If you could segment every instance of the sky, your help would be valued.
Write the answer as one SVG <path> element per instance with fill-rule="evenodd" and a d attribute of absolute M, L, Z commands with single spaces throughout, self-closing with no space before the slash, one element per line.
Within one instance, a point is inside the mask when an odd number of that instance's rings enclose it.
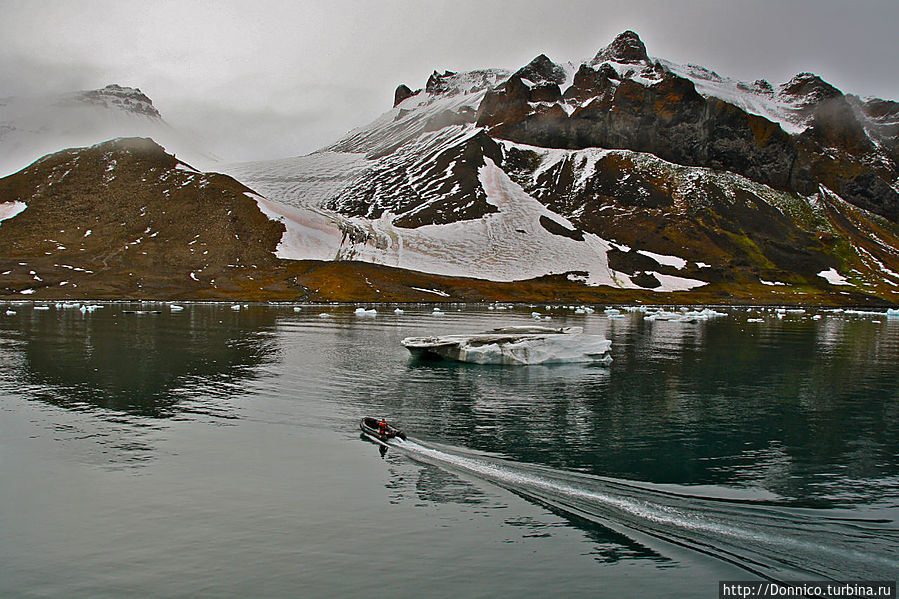
<path fill-rule="evenodd" d="M 542 52 L 558 62 L 588 59 L 626 28 L 638 32 L 652 57 L 703 65 L 725 76 L 748 81 L 765 78 L 775 85 L 802 71 L 812 71 L 847 93 L 899 100 L 899 46 L 894 31 L 899 19 L 899 0 L 494 0 L 296 0 L 140 1 L 0 1 L 0 97 L 57 93 L 99 88 L 111 83 L 141 88 L 169 124 L 227 162 L 302 155 L 338 140 L 349 130 L 365 124 L 392 107 L 394 89 L 403 82 L 413 89 L 423 87 L 431 71 L 498 67 L 515 70 Z"/>

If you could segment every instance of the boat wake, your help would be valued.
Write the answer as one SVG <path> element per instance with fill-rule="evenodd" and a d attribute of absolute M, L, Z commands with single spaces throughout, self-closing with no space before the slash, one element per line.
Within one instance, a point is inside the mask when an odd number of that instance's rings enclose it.
<path fill-rule="evenodd" d="M 457 448 L 412 440 L 394 439 L 389 444 L 412 459 L 487 481 L 530 500 L 587 520 L 629 537 L 664 554 L 664 544 L 669 543 L 694 550 L 735 565 L 757 576 L 780 581 L 815 578 L 835 580 L 892 580 L 899 569 L 899 530 L 893 520 L 836 517 L 833 512 L 784 506 L 768 500 L 712 497 L 692 495 L 686 486 L 673 491 L 655 485 L 594 476 L 514 461 Z"/>

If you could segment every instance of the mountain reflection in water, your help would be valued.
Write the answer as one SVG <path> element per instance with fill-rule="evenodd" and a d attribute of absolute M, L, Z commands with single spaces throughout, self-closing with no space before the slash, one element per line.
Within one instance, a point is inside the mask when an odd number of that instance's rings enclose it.
<path fill-rule="evenodd" d="M 82 313 L 76 309 L 58 310 L 54 313 L 35 313 L 21 328 L 19 349 L 24 355 L 22 382 L 26 384 L 31 398 L 74 410 L 84 410 L 107 415 L 123 414 L 151 418 L 172 418 L 184 412 L 206 413 L 221 418 L 235 417 L 227 399 L 245 378 L 254 378 L 254 367 L 277 358 L 276 339 L 270 332 L 277 316 L 268 309 L 246 310 L 241 316 L 225 310 L 197 309 L 167 314 L 125 312 L 122 305 L 112 304 L 92 312 Z"/>

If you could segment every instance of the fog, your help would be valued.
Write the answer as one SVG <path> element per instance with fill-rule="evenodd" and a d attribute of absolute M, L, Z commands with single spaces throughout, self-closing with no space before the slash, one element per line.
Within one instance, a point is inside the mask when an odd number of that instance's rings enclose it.
<path fill-rule="evenodd" d="M 151 0 L 137 4 L 106 1 L 58 2 L 0 1 L 0 97 L 48 94 L 99 88 L 111 83 L 141 88 L 172 126 L 224 160 L 252 160 L 303 154 L 337 140 L 348 130 L 365 124 L 392 106 L 393 91 L 399 83 L 422 88 L 432 70 L 463 70 L 488 67 L 518 68 L 542 52 L 558 62 L 588 58 L 626 28 L 638 32 L 652 57 L 702 64 L 723 75 L 751 81 L 761 77 L 780 84 L 799 71 L 813 71 L 847 93 L 899 99 L 898 50 L 893 29 L 899 18 L 899 2 L 890 0 L 847 3 L 842 0 L 674 1 L 613 2 L 594 0 L 492 2 L 465 0 L 449 2 L 336 0 L 325 2 L 172 2 Z"/>

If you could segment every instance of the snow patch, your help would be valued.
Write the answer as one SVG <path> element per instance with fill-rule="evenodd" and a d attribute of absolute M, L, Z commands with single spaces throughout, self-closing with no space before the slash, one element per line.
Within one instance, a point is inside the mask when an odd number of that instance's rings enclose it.
<path fill-rule="evenodd" d="M 674 267 L 678 270 L 680 270 L 689 262 L 679 257 L 660 254 L 644 250 L 637 250 L 638 253 L 651 258 L 660 264 Z"/>
<path fill-rule="evenodd" d="M 11 219 L 25 210 L 27 206 L 24 202 L 18 201 L 14 201 L 10 202 L 6 202 L 0 203 L 0 223 L 5 220 Z"/>
<path fill-rule="evenodd" d="M 818 276 L 823 278 L 827 280 L 830 284 L 835 285 L 845 285 L 854 286 L 844 276 L 840 275 L 838 271 L 834 267 L 824 271 L 819 272 Z"/>
<path fill-rule="evenodd" d="M 440 290 L 419 288 L 415 287 L 411 287 L 412 289 L 423 292 L 438 295 L 444 297 L 449 297 L 449 294 Z"/>

